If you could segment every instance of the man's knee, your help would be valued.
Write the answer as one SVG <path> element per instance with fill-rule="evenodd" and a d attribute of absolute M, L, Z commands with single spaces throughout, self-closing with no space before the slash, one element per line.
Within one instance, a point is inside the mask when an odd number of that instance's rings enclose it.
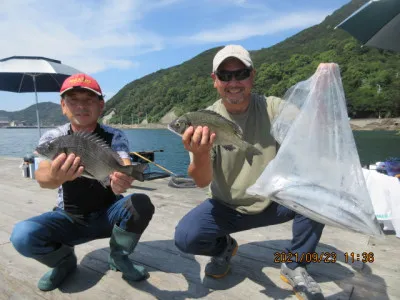
<path fill-rule="evenodd" d="M 299 237 L 304 236 L 311 236 L 312 234 L 318 236 L 316 237 L 320 237 L 322 234 L 325 224 L 314 221 L 314 220 L 299 214 L 296 214 L 296 216 L 293 223 L 293 236 Z"/>
<path fill-rule="evenodd" d="M 320 231 L 322 232 L 323 228 L 324 228 L 325 224 L 318 222 L 310 218 L 303 215 L 297 214 L 294 220 L 294 223 L 296 226 L 301 228 L 304 227 L 312 228 L 313 230 Z"/>
<path fill-rule="evenodd" d="M 155 208 L 150 199 L 147 195 L 143 194 L 133 194 L 125 203 L 125 208 L 130 212 L 131 216 L 127 223 L 128 230 L 135 233 L 141 234 L 147 227 L 155 211 Z"/>
<path fill-rule="evenodd" d="M 194 223 L 192 227 L 185 226 L 181 221 L 177 226 L 175 230 L 174 241 L 177 248 L 181 251 L 185 253 L 188 253 L 197 254 L 199 248 L 201 236 L 200 238 L 200 231 L 195 227 Z"/>
<path fill-rule="evenodd" d="M 313 228 L 314 232 L 318 235 L 322 235 L 323 230 L 325 226 L 325 224 L 314 221 L 313 220 L 314 224 L 313 222 Z"/>
<path fill-rule="evenodd" d="M 36 236 L 41 229 L 39 224 L 33 222 L 25 221 L 21 221 L 14 226 L 10 239 L 11 242 L 16 250 L 21 254 L 27 257 L 31 257 L 33 255 L 32 250 L 36 245 L 35 245 L 37 237 Z"/>

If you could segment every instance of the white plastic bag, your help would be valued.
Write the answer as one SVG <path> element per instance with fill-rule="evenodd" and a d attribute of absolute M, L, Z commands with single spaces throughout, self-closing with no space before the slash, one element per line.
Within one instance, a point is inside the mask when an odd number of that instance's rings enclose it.
<path fill-rule="evenodd" d="M 275 160 L 271 161 L 254 185 L 246 191 L 250 194 L 255 194 L 267 197 L 305 216 L 322 223 L 375 236 L 382 236 L 382 231 L 376 218 L 366 186 L 352 131 L 349 123 L 342 84 L 339 69 L 336 64 L 322 64 L 317 70 L 314 75 L 307 80 L 299 83 L 289 89 L 284 97 L 285 102 L 278 117 L 273 122 L 271 133 L 281 145 Z"/>

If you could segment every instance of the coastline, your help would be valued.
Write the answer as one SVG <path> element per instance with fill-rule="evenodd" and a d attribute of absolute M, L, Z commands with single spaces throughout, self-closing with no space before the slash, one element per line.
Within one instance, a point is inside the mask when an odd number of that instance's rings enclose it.
<path fill-rule="evenodd" d="M 355 131 L 371 131 L 375 130 L 380 131 L 400 131 L 400 117 L 398 118 L 385 118 L 379 119 L 375 118 L 365 119 L 351 119 L 350 122 L 351 129 Z M 147 124 L 105 124 L 113 127 L 121 129 L 167 129 L 167 123 L 151 123 Z M 14 127 L 9 126 L 5 127 L 0 127 L 0 128 L 5 129 L 15 129 L 34 128 L 38 128 L 35 126 L 16 126 Z M 41 126 L 41 128 L 54 128 L 58 126 Z"/>
<path fill-rule="evenodd" d="M 374 130 L 393 131 L 400 130 L 400 118 L 383 118 L 379 119 L 375 118 L 377 119 L 352 119 L 351 118 L 350 123 L 352 130 L 359 131 L 370 131 Z"/>
<path fill-rule="evenodd" d="M 400 130 L 400 118 L 387 118 L 383 119 L 372 118 L 368 119 L 351 119 L 350 122 L 351 129 L 357 131 L 374 131 L 372 130 L 393 131 Z M 152 123 L 148 124 L 135 124 L 131 125 L 125 124 L 110 124 L 110 126 L 121 129 L 167 129 L 167 124 L 159 123 Z"/>
<path fill-rule="evenodd" d="M 127 124 L 106 124 L 109 126 L 120 129 L 167 129 L 167 125 L 169 124 L 155 123 L 150 123 L 148 124 L 135 124 L 131 125 Z"/>

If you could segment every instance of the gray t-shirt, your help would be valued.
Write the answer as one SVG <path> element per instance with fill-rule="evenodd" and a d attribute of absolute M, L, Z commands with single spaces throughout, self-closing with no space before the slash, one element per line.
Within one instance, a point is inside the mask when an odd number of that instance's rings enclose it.
<path fill-rule="evenodd" d="M 266 97 L 262 95 L 252 94 L 251 102 L 248 109 L 245 113 L 238 115 L 234 115 L 227 112 L 223 104 L 221 99 L 217 101 L 212 105 L 207 108 L 220 114 L 226 118 L 236 123 L 242 128 L 244 140 L 253 145 L 264 154 L 255 156 L 254 155 L 251 167 L 245 159 L 245 154 L 237 149 L 229 152 L 220 146 L 214 146 L 212 150 L 213 172 L 213 179 L 210 185 L 210 189 L 211 197 L 240 212 L 246 214 L 257 214 L 264 210 L 271 202 L 271 200 L 261 196 L 254 196 L 246 193 L 247 188 L 254 184 L 271 160 L 276 156 L 277 148 L 277 144 L 270 132 L 271 126 L 271 120 L 278 114 L 280 105 L 282 100 L 276 97 Z"/>

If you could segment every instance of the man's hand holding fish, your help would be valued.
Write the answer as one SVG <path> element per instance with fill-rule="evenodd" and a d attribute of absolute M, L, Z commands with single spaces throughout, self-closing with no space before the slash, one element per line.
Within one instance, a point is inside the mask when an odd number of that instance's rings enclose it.
<path fill-rule="evenodd" d="M 114 193 L 118 195 L 119 194 L 125 193 L 131 186 L 134 180 L 134 178 L 123 173 L 119 172 L 113 172 L 110 176 L 110 184 L 112 189 Z"/>
<path fill-rule="evenodd" d="M 189 168 L 188 172 L 193 178 L 197 178 L 196 183 L 198 187 L 204 187 L 208 185 L 211 180 L 212 176 L 212 172 L 210 152 L 216 137 L 216 134 L 211 132 L 207 126 L 190 126 L 183 132 L 182 138 L 183 144 L 186 150 L 188 150 L 191 155 L 192 159 L 192 163 Z"/>
<path fill-rule="evenodd" d="M 80 165 L 80 158 L 75 156 L 74 154 L 70 154 L 67 156 L 64 152 L 55 158 L 51 163 L 47 162 L 48 163 L 43 162 L 41 169 L 35 174 L 43 179 L 39 183 L 42 188 L 55 188 L 61 185 L 67 181 L 71 181 L 77 178 L 83 174 L 84 167 Z M 50 171 L 47 171 L 46 168 L 50 168 Z M 49 174 L 46 181 L 46 174 Z"/>
<path fill-rule="evenodd" d="M 197 126 L 196 128 L 193 126 L 189 126 L 182 136 L 183 146 L 184 144 L 185 149 L 196 155 L 200 155 L 201 156 L 206 154 L 207 155 L 211 149 L 216 137 L 216 134 L 210 131 L 210 129 L 206 126 Z"/>

